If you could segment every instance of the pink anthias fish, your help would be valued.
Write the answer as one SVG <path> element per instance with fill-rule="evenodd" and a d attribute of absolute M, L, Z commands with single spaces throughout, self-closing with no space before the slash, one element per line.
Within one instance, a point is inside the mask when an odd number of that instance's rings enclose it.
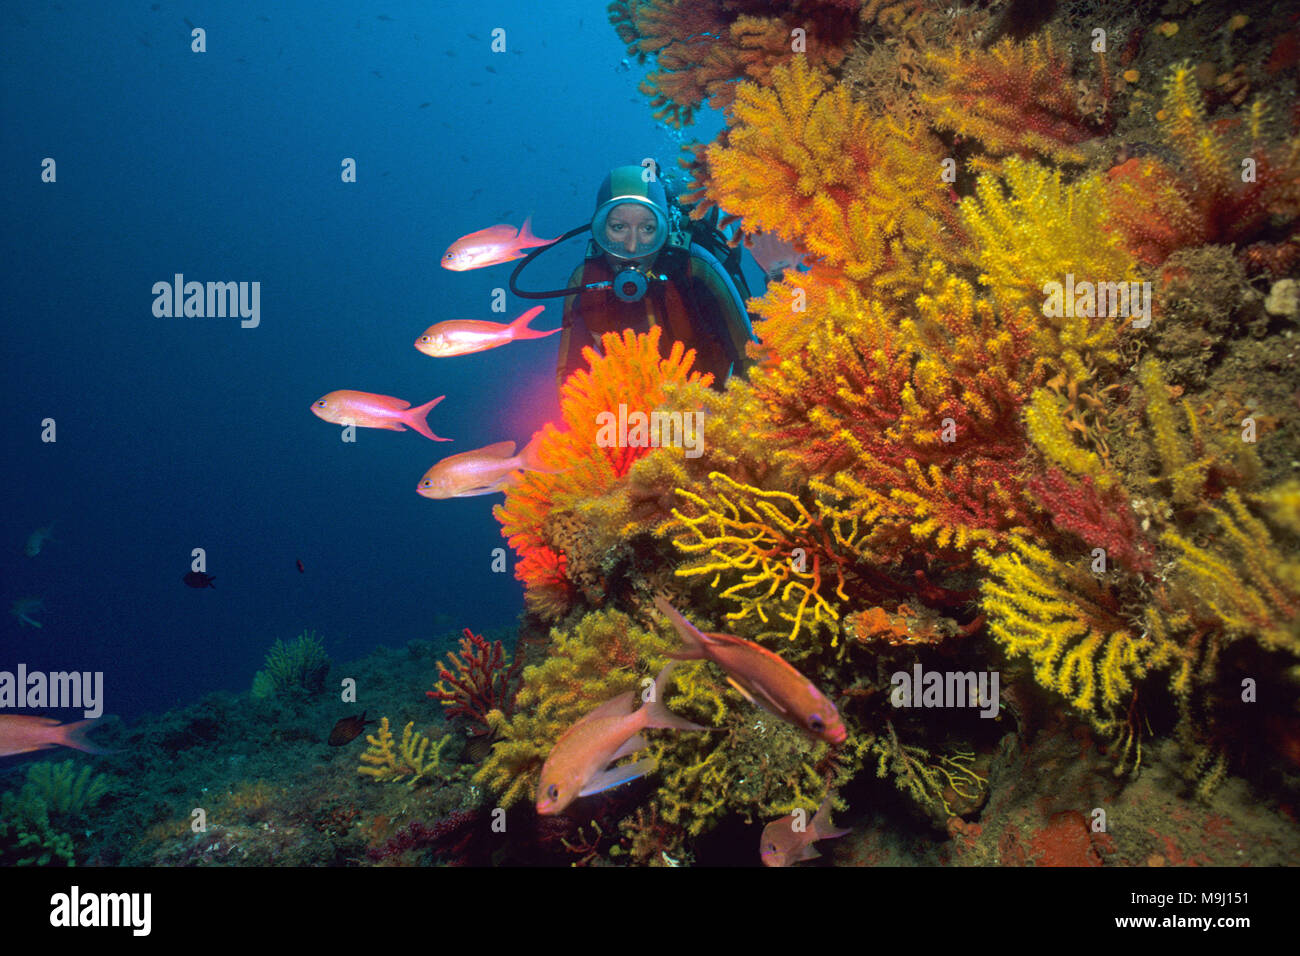
<path fill-rule="evenodd" d="M 642 776 L 655 768 L 655 760 L 649 757 L 616 768 L 606 769 L 611 763 L 646 747 L 641 731 L 648 728 L 707 731 L 713 729 L 695 724 L 668 711 L 664 703 L 667 679 L 675 664 L 670 662 L 655 679 L 653 696 L 639 708 L 632 710 L 637 693 L 633 690 L 606 702 L 576 722 L 557 741 L 542 768 L 536 804 L 539 815 L 557 815 L 577 798 L 598 793 Z"/>
<path fill-rule="evenodd" d="M 746 237 L 746 245 L 756 261 L 769 279 L 779 278 L 785 270 L 797 268 L 804 260 L 804 255 L 790 243 L 782 240 L 772 233 L 755 233 Z"/>
<path fill-rule="evenodd" d="M 828 793 L 811 821 L 806 821 L 806 813 L 789 815 L 766 825 L 762 834 L 760 844 L 760 854 L 763 864 L 772 867 L 785 867 L 800 862 L 817 858 L 822 855 L 811 845 L 816 841 L 840 837 L 849 834 L 851 830 L 834 828 L 831 823 L 830 813 L 833 794 Z"/>
<path fill-rule="evenodd" d="M 92 754 L 108 753 L 84 738 L 85 734 L 96 719 L 90 719 L 64 724 L 55 719 L 24 715 L 1 715 L 0 720 L 0 757 L 9 756 L 61 746 L 73 748 Z"/>
<path fill-rule="evenodd" d="M 417 486 L 417 493 L 432 500 L 483 495 L 502 491 L 516 480 L 515 475 L 520 470 L 548 471 L 537 458 L 537 449 L 540 439 L 540 433 L 533 438 L 519 455 L 515 455 L 515 442 L 506 441 L 450 456 L 439 461 L 426 472 Z"/>
<path fill-rule="evenodd" d="M 538 306 L 528 310 L 508 324 L 474 320 L 451 320 L 438 323 L 430 327 L 415 342 L 415 348 L 422 353 L 434 357 L 450 357 L 470 354 L 502 346 L 514 341 L 546 337 L 560 332 L 561 328 L 544 331 L 529 329 L 529 323 L 544 310 L 545 306 Z"/>
<path fill-rule="evenodd" d="M 752 642 L 726 634 L 702 632 L 692 625 L 663 597 L 655 598 L 655 606 L 667 616 L 686 645 L 685 651 L 669 656 L 679 660 L 710 659 L 726 673 L 728 682 L 753 704 L 800 728 L 810 735 L 838 747 L 846 740 L 847 732 L 834 705 L 803 675 L 778 655 Z"/>
<path fill-rule="evenodd" d="M 454 242 L 442 257 L 441 264 L 444 268 L 454 271 L 464 271 L 482 268 L 522 258 L 526 254 L 520 250 L 552 244 L 557 239 L 540 239 L 530 232 L 531 215 L 519 230 L 507 224 L 495 225 L 464 236 Z"/>
<path fill-rule="evenodd" d="M 451 441 L 433 434 L 425 420 L 429 411 L 446 397 L 440 396 L 419 407 L 412 408 L 409 402 L 388 396 L 351 390 L 338 390 L 327 394 L 312 404 L 311 411 L 322 420 L 335 424 L 352 425 L 398 431 L 404 431 L 408 427 L 433 441 Z"/>

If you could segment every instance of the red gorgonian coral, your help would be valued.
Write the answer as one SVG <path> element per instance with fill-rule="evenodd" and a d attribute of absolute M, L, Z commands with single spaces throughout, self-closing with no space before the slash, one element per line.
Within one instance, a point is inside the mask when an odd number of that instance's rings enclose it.
<path fill-rule="evenodd" d="M 466 627 L 461 642 L 460 656 L 454 651 L 448 653 L 448 663 L 440 666 L 437 690 L 425 692 L 427 696 L 442 703 L 448 717 L 464 716 L 478 727 L 477 734 L 488 733 L 486 714 L 494 709 L 509 713 L 517 688 L 516 681 L 520 668 L 520 661 L 506 665 L 503 644 L 499 641 L 489 642 Z"/>

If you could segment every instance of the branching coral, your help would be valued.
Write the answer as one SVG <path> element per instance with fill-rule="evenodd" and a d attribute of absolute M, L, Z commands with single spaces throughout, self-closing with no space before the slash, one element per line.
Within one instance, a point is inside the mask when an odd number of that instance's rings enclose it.
<path fill-rule="evenodd" d="M 1075 381 L 1087 381 L 1096 370 L 1117 361 L 1116 345 L 1121 330 L 1136 312 L 1128 284 L 1138 278 L 1135 260 L 1107 228 L 1109 214 L 1101 178 L 1092 175 L 1070 185 L 1064 182 L 1060 172 L 1012 158 L 1004 167 L 1005 193 L 997 177 L 985 175 L 977 181 L 976 196 L 962 201 L 962 220 L 974 242 L 973 258 L 996 303 L 1005 308 L 1026 308 L 1038 313 L 1039 320 L 1023 330 L 1032 336 L 1034 354 Z M 1071 275 L 1079 293 L 1059 309 L 1050 308 L 1047 282 L 1056 282 L 1064 294 Z M 1100 283 L 1113 284 L 1125 293 L 1123 315 L 1112 309 L 1109 287 L 1097 288 Z"/>
<path fill-rule="evenodd" d="M 1186 605 L 1195 620 L 1211 623 L 1223 633 L 1225 641 L 1250 636 L 1266 649 L 1285 651 L 1300 658 L 1300 630 L 1296 629 L 1300 611 L 1300 590 L 1296 586 L 1300 563 L 1294 556 L 1286 558 L 1278 548 L 1265 524 L 1247 510 L 1239 494 L 1232 488 L 1225 493 L 1228 506 L 1213 509 L 1221 537 L 1203 547 L 1170 530 L 1161 540 L 1178 554 L 1176 573 L 1182 577 Z"/>
<path fill-rule="evenodd" d="M 949 818 L 957 813 L 954 803 L 968 807 L 982 803 L 988 789 L 988 780 L 973 769 L 974 753 L 962 752 L 932 754 L 921 746 L 900 742 L 892 721 L 885 721 L 885 735 L 878 735 L 871 740 L 870 752 L 876 759 L 876 776 L 882 778 L 892 775 L 898 788 L 909 795 L 919 806 L 930 811 L 937 821 Z"/>
<path fill-rule="evenodd" d="M 708 149 L 708 196 L 713 202 L 744 217 L 748 226 L 794 241 L 822 260 L 819 268 L 900 296 L 920 289 L 924 259 L 936 255 L 948 261 L 958 260 L 960 231 L 953 204 L 939 175 L 943 153 L 938 142 L 916 126 L 901 127 L 886 119 L 874 119 L 863 105 L 854 103 L 844 86 L 831 86 L 830 78 L 800 59 L 773 71 L 771 88 L 741 84 L 725 143 Z"/>
<path fill-rule="evenodd" d="M 801 335 L 786 338 L 802 348 L 752 375 L 753 388 L 769 408 L 765 431 L 774 448 L 813 477 L 810 486 L 843 527 L 841 535 L 866 562 L 887 565 L 925 542 L 931 551 L 962 562 L 976 543 L 989 543 L 1027 521 L 1018 462 L 1027 449 L 1018 411 L 1037 375 L 1028 349 L 1030 314 L 1013 312 L 999 320 L 988 302 L 977 299 L 969 284 L 947 275 L 936 263 L 926 282 L 926 294 L 917 298 L 915 318 L 877 301 L 867 302 L 853 290 L 826 295 L 826 306 L 815 314 L 773 315 L 759 330 L 797 320 L 806 326 Z"/>
<path fill-rule="evenodd" d="M 466 627 L 460 642 L 460 655 L 450 651 L 446 664 L 439 667 L 439 680 L 434 691 L 425 692 L 427 696 L 442 703 L 447 717 L 463 717 L 477 725 L 480 733 L 487 731 L 486 714 L 494 709 L 509 713 L 512 705 L 520 663 L 506 665 L 503 644 L 498 640 L 490 643 Z"/>
<path fill-rule="evenodd" d="M 930 67 L 941 76 L 936 88 L 921 96 L 936 127 L 977 139 L 989 154 L 997 156 L 1037 154 L 1062 163 L 1081 163 L 1085 158 L 1077 146 L 1103 130 L 1079 109 L 1068 58 L 1048 33 L 1018 43 L 1008 38 L 986 51 L 974 46 L 960 45 L 930 53 Z"/>
<path fill-rule="evenodd" d="M 608 610 L 587 613 L 572 630 L 553 629 L 548 658 L 541 664 L 525 668 L 514 715 L 509 718 L 497 710 L 488 715 L 488 723 L 500 737 L 484 765 L 473 778 L 499 793 L 499 805 L 505 807 L 534 793 L 541 767 L 554 744 L 565 730 L 600 704 L 632 689 L 640 690 L 642 680 L 653 675 L 667 653 L 680 645 L 675 638 L 639 627 L 620 611 Z M 714 714 L 722 705 L 715 689 L 710 696 L 702 687 L 686 703 L 685 713 L 672 702 L 674 711 L 687 716 L 706 705 Z"/>
<path fill-rule="evenodd" d="M 400 782 L 407 777 L 406 787 L 413 788 L 422 779 L 431 779 L 438 771 L 440 754 L 452 737 L 449 733 L 436 742 L 421 733 L 413 731 L 414 721 L 407 723 L 399 746 L 395 750 L 387 716 L 381 719 L 378 735 L 366 735 L 369 746 L 360 758 L 363 765 L 357 768 L 358 773 L 380 781 Z"/>
<path fill-rule="evenodd" d="M 1089 474 L 1075 480 L 1057 467 L 1029 479 L 1026 488 L 1046 514 L 1054 528 L 1075 536 L 1089 548 L 1103 548 L 1107 566 L 1117 563 L 1122 567 L 1141 573 L 1152 571 L 1154 565 L 1151 551 L 1144 548 L 1128 497 L 1120 487 L 1113 484 L 1103 488 L 1103 481 L 1110 484 L 1111 474 L 1104 471 L 1096 482 Z"/>
<path fill-rule="evenodd" d="M 631 54 L 643 63 L 652 55 L 657 68 L 641 83 L 640 90 L 650 97 L 655 119 L 679 128 L 693 123 L 694 113 L 706 102 L 718 110 L 731 104 L 738 79 L 766 81 L 774 67 L 799 54 L 808 56 L 819 67 L 832 68 L 842 63 L 852 39 L 859 0 L 801 0 L 617 0 L 609 6 L 610 20 Z"/>
<path fill-rule="evenodd" d="M 603 356 L 587 348 L 583 352 L 591 370 L 582 369 L 571 375 L 560 390 L 565 429 L 546 424 L 537 449 L 541 462 L 555 472 L 530 471 L 506 492 L 506 502 L 493 511 L 519 558 L 515 576 L 525 583 L 527 606 L 551 620 L 567 611 L 577 592 L 575 581 L 582 575 L 600 577 L 590 557 L 575 568 L 572 542 L 567 550 L 556 538 L 565 527 L 561 516 L 622 481 L 635 462 L 654 450 L 651 446 L 603 441 L 602 422 L 607 415 L 618 415 L 620 407 L 647 415 L 663 404 L 667 384 L 697 381 L 707 386 L 713 376 L 690 371 L 695 355 L 676 341 L 666 358 L 660 357 L 660 327 L 655 327 L 644 335 L 608 333 L 602 340 Z M 590 597 L 600 592 L 594 584 L 587 589 Z"/>
<path fill-rule="evenodd" d="M 1061 694 L 1101 730 L 1114 734 L 1120 731 L 1120 708 L 1127 705 L 1134 681 L 1180 657 L 1180 649 L 1169 638 L 1137 632 L 1129 620 L 1122 596 L 1089 570 L 1084 558 L 1066 564 L 1050 552 L 1020 538 L 1013 538 L 1011 550 L 995 557 L 984 551 L 977 556 L 990 575 L 983 583 L 984 607 L 992 634 L 1012 656 L 1027 656 L 1033 663 L 1036 682 Z"/>
<path fill-rule="evenodd" d="M 1176 167 L 1151 157 L 1134 158 L 1110 171 L 1110 207 L 1117 233 L 1142 261 L 1157 265 L 1178 248 L 1213 243 L 1245 244 L 1260 235 L 1272 216 L 1282 221 L 1294 234 L 1300 211 L 1300 139 L 1283 145 L 1266 143 L 1262 137 L 1263 104 L 1257 103 L 1243 116 L 1212 122 L 1206 116 L 1203 97 L 1191 64 L 1176 64 L 1166 77 L 1163 104 L 1156 117 L 1161 135 L 1180 162 Z M 1261 257 L 1245 256 L 1248 263 Z"/>
<path fill-rule="evenodd" d="M 680 577 L 711 575 L 714 588 L 725 579 L 729 586 L 721 591 L 721 597 L 738 601 L 742 608 L 727 617 L 738 621 L 753 615 L 765 624 L 769 621 L 767 607 L 775 607 L 777 615 L 790 624 L 789 638 L 793 640 L 805 625 L 805 614 L 811 614 L 811 626 L 840 617 L 831 600 L 829 582 L 823 580 L 823 561 L 831 565 L 824 572 L 835 574 L 834 596 L 845 602 L 843 563 L 834 564 L 834 543 L 825 522 L 812 514 L 798 496 L 782 491 L 765 491 L 737 482 L 724 473 L 709 474 L 713 489 L 708 499 L 683 488 L 677 492 L 693 506 L 689 515 L 674 508 L 675 523 L 664 527 L 678 531 L 674 541 L 683 554 L 701 556 L 674 572 Z"/>

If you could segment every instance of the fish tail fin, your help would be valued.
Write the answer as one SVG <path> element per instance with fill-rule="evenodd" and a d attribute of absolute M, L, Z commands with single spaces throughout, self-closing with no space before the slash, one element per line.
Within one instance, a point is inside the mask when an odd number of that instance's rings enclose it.
<path fill-rule="evenodd" d="M 442 401 L 446 395 L 436 398 L 425 404 L 415 408 L 407 409 L 403 414 L 402 419 L 404 423 L 428 439 L 436 441 L 450 441 L 451 439 L 441 438 L 433 433 L 426 422 L 426 417 L 430 410 Z"/>
<path fill-rule="evenodd" d="M 547 467 L 542 462 L 539 455 L 539 449 L 543 435 L 542 430 L 538 430 L 520 453 L 519 458 L 522 469 L 551 474 L 558 473 L 558 470 Z"/>
<path fill-rule="evenodd" d="M 97 722 L 98 718 L 92 718 L 67 724 L 60 726 L 60 742 L 65 746 L 72 748 L 94 755 L 100 755 L 114 752 L 97 746 L 85 737 L 92 725 Z"/>
<path fill-rule="evenodd" d="M 557 239 L 541 239 L 531 232 L 531 213 L 525 220 L 518 233 L 518 239 L 521 245 L 540 245 L 552 243 L 557 241 Z"/>
<path fill-rule="evenodd" d="M 677 665 L 677 661 L 670 661 L 661 671 L 654 681 L 654 692 L 651 700 L 647 701 L 644 706 L 646 727 L 682 730 L 700 730 L 704 731 L 718 729 L 697 724 L 669 711 L 666 705 L 666 695 L 668 676 Z"/>
<path fill-rule="evenodd" d="M 535 339 L 549 336 L 562 330 L 562 326 L 551 330 L 538 330 L 529 328 L 529 323 L 545 310 L 545 306 L 536 306 L 523 313 L 515 320 L 510 323 L 509 328 L 510 335 L 513 340 Z"/>
<path fill-rule="evenodd" d="M 831 839 L 844 836 L 850 833 L 849 829 L 835 828 L 831 822 L 830 814 L 833 800 L 836 795 L 834 791 L 830 791 L 826 796 L 811 821 L 810 829 L 814 834 L 813 840 Z"/>
<path fill-rule="evenodd" d="M 705 659 L 704 642 L 700 639 L 698 630 L 685 619 L 667 600 L 663 595 L 659 593 L 654 600 L 655 606 L 667 617 L 686 646 L 678 652 L 666 655 L 675 660 Z"/>

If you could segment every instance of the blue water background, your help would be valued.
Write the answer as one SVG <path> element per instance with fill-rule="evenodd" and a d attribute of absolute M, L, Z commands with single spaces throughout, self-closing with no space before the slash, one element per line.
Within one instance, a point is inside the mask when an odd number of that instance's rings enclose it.
<path fill-rule="evenodd" d="M 461 234 L 532 215 L 536 234 L 553 237 L 590 217 L 595 189 L 608 168 L 654 156 L 675 166 L 677 138 L 654 121 L 636 85 L 646 68 L 619 66 L 627 53 L 606 19 L 605 2 L 325 5 L 310 3 L 29 3 L 10 6 L 0 84 L 4 289 L 3 509 L 0 513 L 0 604 L 31 594 L 45 599 L 39 631 L 0 615 L 0 667 L 104 671 L 106 711 L 132 719 L 219 689 L 245 691 L 271 642 L 314 627 L 336 660 L 466 626 L 479 630 L 512 624 L 523 609 L 521 584 L 510 574 L 491 573 L 492 550 L 506 545 L 490 509 L 502 496 L 431 502 L 414 494 L 417 480 L 441 456 L 508 439 L 519 443 L 559 412 L 553 383 L 558 336 L 455 359 L 426 358 L 411 343 L 430 323 L 455 318 L 509 320 L 531 304 L 511 297 L 504 316 L 490 313 L 492 290 L 506 287 L 510 266 L 457 274 L 438 267 L 443 250 Z M 315 398 L 342 387 L 397 396 L 417 405 L 445 393 L 429 424 L 454 443 L 433 444 L 417 434 L 360 429 L 354 445 L 308 411 Z M 177 273 L 196 281 L 260 281 L 261 325 L 246 330 L 233 318 L 154 318 L 152 285 Z M 529 289 L 562 286 L 582 250 L 577 241 L 540 259 L 523 277 Z M 194 591 L 180 583 L 196 547 L 204 548 L 216 589 Z M 55 539 L 34 559 L 22 553 L 29 532 L 53 522 Z M 688 135 L 712 139 L 722 117 L 706 112 Z M 206 30 L 207 53 L 193 53 L 187 19 Z M 507 53 L 489 51 L 493 27 L 506 29 Z M 40 182 L 43 158 L 57 160 L 57 184 Z M 340 181 L 343 158 L 357 160 L 358 183 Z M 57 422 L 57 443 L 39 441 L 45 418 Z M 534 325 L 558 326 L 560 299 Z"/>

